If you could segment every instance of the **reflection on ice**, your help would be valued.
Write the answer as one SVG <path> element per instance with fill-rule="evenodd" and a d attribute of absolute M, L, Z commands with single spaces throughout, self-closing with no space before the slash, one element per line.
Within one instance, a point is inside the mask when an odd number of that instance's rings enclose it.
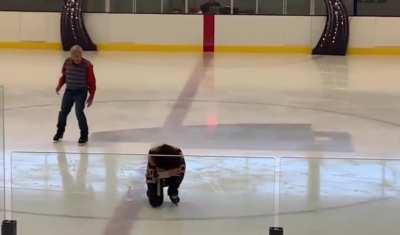
<path fill-rule="evenodd" d="M 333 235 L 333 227 L 342 225 L 341 217 L 358 223 L 359 227 L 348 230 L 354 234 L 364 235 L 369 226 L 370 215 L 364 211 L 373 210 L 377 220 L 386 213 L 394 213 L 394 209 L 400 207 L 400 161 L 378 160 L 280 158 L 279 183 L 275 179 L 276 162 L 274 158 L 266 158 L 187 156 L 187 174 L 181 189 L 182 202 L 178 208 L 167 203 L 159 210 L 151 209 L 146 202 L 145 194 L 144 173 L 146 165 L 146 155 L 111 155 L 46 153 L 14 153 L 12 159 L 13 176 L 12 193 L 14 216 L 21 221 L 21 226 L 28 227 L 27 218 L 37 222 L 38 226 L 49 216 L 64 226 L 72 221 L 91 221 L 86 228 L 89 234 L 100 229 L 107 230 L 116 217 L 134 224 L 130 231 L 150 233 L 157 230 L 151 223 L 161 224 L 168 227 L 166 234 L 172 233 L 178 226 L 185 226 L 185 232 L 196 228 L 205 221 L 211 224 L 199 230 L 214 234 L 223 231 L 239 235 L 236 225 L 260 235 L 267 226 L 272 224 L 275 196 L 279 196 L 279 216 L 281 224 L 288 228 L 288 234 L 298 231 L 302 234 L 308 234 L 313 226 L 317 229 Z M 389 231 L 397 229 L 397 224 L 389 220 L 382 220 Z M 275 184 L 279 184 L 279 193 L 274 192 Z M 301 221 L 303 230 L 295 230 Z M 227 228 L 225 223 L 233 223 L 233 227 Z M 47 226 L 62 226 L 56 223 Z"/>

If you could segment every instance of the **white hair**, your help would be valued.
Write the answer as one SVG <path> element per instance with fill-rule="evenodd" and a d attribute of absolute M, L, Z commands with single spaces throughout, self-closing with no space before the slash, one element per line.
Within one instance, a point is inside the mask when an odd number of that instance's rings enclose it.
<path fill-rule="evenodd" d="M 71 47 L 70 52 L 71 53 L 78 52 L 82 53 L 83 51 L 82 47 L 78 45 L 75 45 Z"/>

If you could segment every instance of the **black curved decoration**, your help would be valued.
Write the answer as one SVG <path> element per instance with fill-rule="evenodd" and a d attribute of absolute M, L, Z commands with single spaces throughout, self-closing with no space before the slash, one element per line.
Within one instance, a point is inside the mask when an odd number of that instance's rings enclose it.
<path fill-rule="evenodd" d="M 97 50 L 97 46 L 94 44 L 86 30 L 84 23 L 82 11 L 82 0 L 64 0 L 64 5 L 63 10 L 61 16 L 61 37 L 63 48 L 65 51 L 69 50 L 72 46 L 76 45 L 80 45 L 84 50 Z"/>
<path fill-rule="evenodd" d="M 349 37 L 349 19 L 348 14 L 346 8 L 341 0 L 324 0 L 325 5 L 327 9 L 327 18 L 325 28 L 323 33 L 316 47 L 313 49 L 312 54 L 323 55 L 346 55 L 348 45 Z"/>

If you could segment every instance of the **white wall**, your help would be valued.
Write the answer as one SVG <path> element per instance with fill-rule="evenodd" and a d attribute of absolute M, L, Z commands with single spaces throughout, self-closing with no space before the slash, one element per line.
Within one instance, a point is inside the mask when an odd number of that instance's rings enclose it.
<path fill-rule="evenodd" d="M 12 42 L 29 41 L 52 42 L 56 42 L 60 41 L 59 30 L 60 32 L 60 25 L 59 14 L 55 13 L 37 13 L 23 12 L 25 13 L 17 12 L 0 12 L 0 42 Z"/>
<path fill-rule="evenodd" d="M 11 12 L 0 12 L 0 41 L 20 41 L 20 14 L 15 13 Z"/>
<path fill-rule="evenodd" d="M 313 47 L 318 42 L 325 25 L 326 17 L 295 16 L 226 16 L 216 16 L 216 46 L 233 46 L 237 45 L 242 46 L 290 46 Z M 349 44 L 350 48 L 398 47 L 400 47 L 400 30 L 393 30 L 400 28 L 400 17 L 350 17 L 350 37 Z"/>
<path fill-rule="evenodd" d="M 86 19 L 86 25 L 91 36 L 96 43 L 129 43 L 167 45 L 202 45 L 203 26 L 202 17 L 189 15 L 185 16 L 179 15 L 143 15 L 121 14 L 87 14 Z"/>
<path fill-rule="evenodd" d="M 95 43 L 127 43 L 167 45 L 203 45 L 203 25 L 202 16 L 196 15 L 183 16 L 179 15 L 140 15 L 118 14 L 86 14 L 86 25 Z M 325 17 L 291 16 L 216 16 L 216 46 L 292 46 L 311 47 L 315 45 L 319 38 L 324 26 Z M 0 42 L 19 42 L 23 41 L 48 42 L 60 42 L 59 35 L 60 18 L 59 13 L 0 12 Z M 351 23 L 350 48 L 400 47 L 400 30 L 392 30 L 400 27 L 400 18 L 378 17 L 358 17 L 349 19 Z"/>
<path fill-rule="evenodd" d="M 217 46 L 231 46 L 240 45 L 261 46 L 265 45 L 276 46 L 283 46 L 287 45 L 294 46 L 311 46 L 311 17 L 292 17 L 270 16 L 217 16 L 216 21 L 216 29 L 215 42 Z"/>
<path fill-rule="evenodd" d="M 202 45 L 203 25 L 202 16 L 160 15 L 141 15 L 119 14 L 93 14 L 86 14 L 86 25 L 91 36 L 96 43 L 124 43 L 182 45 Z M 18 12 L 0 12 L 0 42 L 19 42 L 23 41 L 34 42 L 60 42 L 60 13 L 40 13 Z"/>

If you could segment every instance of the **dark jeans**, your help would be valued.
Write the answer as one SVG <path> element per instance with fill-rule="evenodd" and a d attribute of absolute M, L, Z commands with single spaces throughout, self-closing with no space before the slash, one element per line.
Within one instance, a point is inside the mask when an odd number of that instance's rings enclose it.
<path fill-rule="evenodd" d="M 178 190 L 182 182 L 184 177 L 180 176 L 181 177 L 169 177 L 171 178 L 161 180 L 160 185 L 155 183 L 148 183 L 147 186 L 148 187 L 147 191 L 147 195 L 150 203 L 152 207 L 159 207 L 163 204 L 164 198 L 163 187 L 168 187 L 168 195 L 171 196 L 178 196 L 179 192 Z"/>
<path fill-rule="evenodd" d="M 71 90 L 67 89 L 64 94 L 62 101 L 61 111 L 59 113 L 58 122 L 57 127 L 59 132 L 64 133 L 67 122 L 67 118 L 74 104 L 75 104 L 75 110 L 76 116 L 78 120 L 79 126 L 81 132 L 81 136 L 88 136 L 88 126 L 86 117 L 84 111 L 86 103 L 87 95 L 88 92 L 87 89 Z"/>

